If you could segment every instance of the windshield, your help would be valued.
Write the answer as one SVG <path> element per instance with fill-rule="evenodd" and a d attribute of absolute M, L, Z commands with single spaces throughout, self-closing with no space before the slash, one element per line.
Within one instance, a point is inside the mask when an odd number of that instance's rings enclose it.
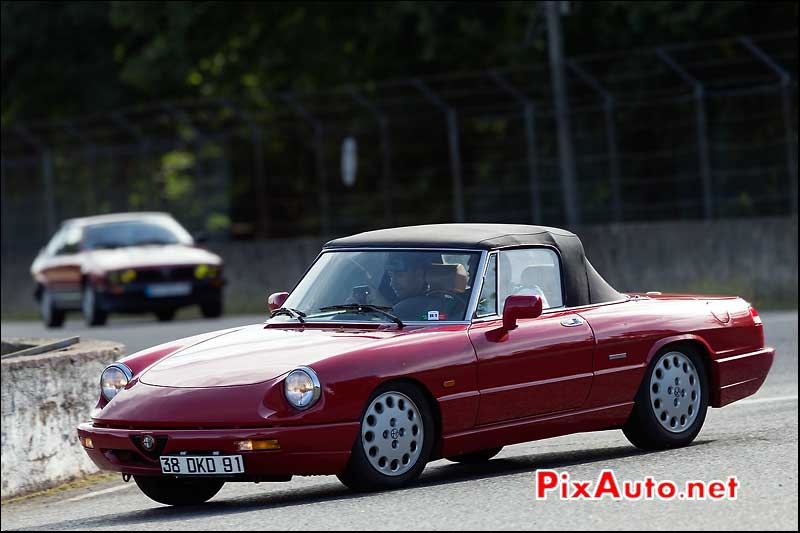
<path fill-rule="evenodd" d="M 87 249 L 117 248 L 131 246 L 181 244 L 192 245 L 192 238 L 175 220 L 165 219 L 163 220 L 129 221 L 107 223 L 87 226 L 84 230 L 83 246 Z"/>
<path fill-rule="evenodd" d="M 404 321 L 464 321 L 477 270 L 480 254 L 476 252 L 382 250 L 378 251 L 346 251 L 326 252 L 321 255 L 282 306 L 303 313 L 305 322 L 338 320 L 347 321 L 392 322 L 384 313 L 353 304 L 377 307 Z M 272 318 L 276 321 L 294 321 L 289 314 Z M 331 309 L 343 306 L 348 308 Z"/>

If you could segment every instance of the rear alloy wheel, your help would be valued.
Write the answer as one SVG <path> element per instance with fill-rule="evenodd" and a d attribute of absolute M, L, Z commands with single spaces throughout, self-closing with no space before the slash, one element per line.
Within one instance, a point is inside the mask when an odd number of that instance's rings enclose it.
<path fill-rule="evenodd" d="M 163 322 L 168 322 L 174 319 L 176 313 L 176 309 L 166 309 L 162 310 L 155 311 L 158 321 Z"/>
<path fill-rule="evenodd" d="M 446 457 L 449 461 L 466 464 L 477 464 L 485 462 L 497 455 L 502 450 L 502 446 L 501 447 L 493 448 L 465 454 L 450 457 Z"/>
<path fill-rule="evenodd" d="M 631 443 L 644 450 L 656 450 L 684 446 L 692 442 L 701 429 L 706 415 L 709 398 L 709 390 L 705 367 L 699 355 L 691 347 L 684 346 L 679 348 L 668 349 L 655 356 L 637 394 L 634 410 L 622 430 Z"/>
<path fill-rule="evenodd" d="M 40 312 L 44 325 L 49 328 L 62 327 L 65 320 L 66 312 L 57 308 L 50 292 L 47 288 L 43 288 L 40 297 Z"/>
<path fill-rule="evenodd" d="M 220 480 L 212 479 L 192 479 L 169 477 L 147 476 L 133 476 L 136 483 L 143 493 L 156 502 L 175 506 L 200 504 L 206 502 L 219 492 L 225 482 Z"/>
<path fill-rule="evenodd" d="M 222 299 L 216 299 L 214 300 L 207 301 L 200 304 L 201 312 L 204 318 L 217 318 L 221 316 L 223 311 Z"/>
<path fill-rule="evenodd" d="M 372 395 L 363 414 L 359 433 L 345 472 L 337 477 L 352 490 L 378 490 L 399 488 L 415 480 L 422 472 L 430 456 L 434 441 L 435 433 L 431 409 L 423 393 L 415 386 L 409 383 L 396 383 L 378 388 Z"/>
<path fill-rule="evenodd" d="M 96 293 L 94 289 L 90 283 L 86 283 L 83 289 L 82 300 L 82 310 L 85 322 L 89 326 L 97 326 L 104 325 L 107 320 L 108 313 L 100 308 Z"/>

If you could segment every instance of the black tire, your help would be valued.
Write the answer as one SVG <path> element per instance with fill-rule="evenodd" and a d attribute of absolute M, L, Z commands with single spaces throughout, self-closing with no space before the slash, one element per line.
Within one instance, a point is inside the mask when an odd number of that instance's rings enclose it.
<path fill-rule="evenodd" d="M 174 319 L 176 313 L 176 309 L 162 309 L 164 310 L 159 310 L 155 312 L 158 321 L 163 322 L 168 322 Z"/>
<path fill-rule="evenodd" d="M 218 318 L 223 314 L 223 309 L 222 298 L 218 299 L 207 301 L 200 304 L 201 313 L 204 318 Z"/>
<path fill-rule="evenodd" d="M 40 312 L 42 320 L 45 326 L 49 328 L 53 328 L 62 327 L 64 323 L 66 314 L 64 310 L 58 309 L 49 290 L 45 288 L 42 288 L 40 296 Z"/>
<path fill-rule="evenodd" d="M 82 297 L 82 310 L 85 322 L 89 326 L 101 326 L 105 324 L 109 315 L 101 306 L 93 286 L 88 282 L 84 285 Z"/>
<path fill-rule="evenodd" d="M 710 391 L 707 369 L 701 356 L 694 348 L 688 345 L 674 345 L 663 349 L 653 357 L 637 393 L 632 413 L 622 428 L 625 435 L 634 446 L 643 450 L 660 450 L 685 446 L 691 443 L 700 431 L 704 422 L 708 406 Z M 700 400 L 696 408 L 696 417 L 682 430 L 669 431 L 665 427 L 676 418 L 665 417 L 663 423 L 659 420 L 657 403 L 651 400 L 651 382 L 654 372 L 660 370 L 666 355 L 672 353 L 688 358 L 694 367 L 699 384 Z M 686 398 L 681 398 L 675 393 L 676 401 L 682 401 Z M 662 418 L 666 411 L 662 411 Z"/>
<path fill-rule="evenodd" d="M 211 479 L 193 479 L 169 477 L 145 476 L 133 476 L 136 483 L 142 492 L 151 499 L 159 503 L 176 506 L 200 504 L 206 502 L 219 492 L 225 482 L 221 480 Z"/>
<path fill-rule="evenodd" d="M 418 386 L 407 382 L 395 382 L 382 385 L 373 392 L 364 407 L 361 418 L 361 425 L 345 471 L 337 476 L 341 482 L 354 491 L 365 491 L 388 490 L 404 487 L 418 478 L 424 469 L 430 457 L 437 436 L 432 409 L 426 396 Z M 370 462 L 362 442 L 362 432 L 366 427 L 367 411 L 375 399 L 387 393 L 399 393 L 412 401 L 418 410 L 423 430 L 419 456 L 409 470 L 399 475 L 388 475 L 378 471 Z"/>
<path fill-rule="evenodd" d="M 503 447 L 499 447 L 450 457 L 447 457 L 447 460 L 454 462 L 466 464 L 477 464 L 485 462 L 496 456 L 501 451 Z"/>

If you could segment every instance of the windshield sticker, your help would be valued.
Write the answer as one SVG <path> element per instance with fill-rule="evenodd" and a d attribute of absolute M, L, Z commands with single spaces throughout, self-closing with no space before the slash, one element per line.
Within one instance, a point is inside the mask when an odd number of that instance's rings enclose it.
<path fill-rule="evenodd" d="M 446 320 L 446 314 L 442 312 L 438 311 L 428 311 L 427 314 L 423 313 L 420 320 L 433 321 L 439 321 Z"/>

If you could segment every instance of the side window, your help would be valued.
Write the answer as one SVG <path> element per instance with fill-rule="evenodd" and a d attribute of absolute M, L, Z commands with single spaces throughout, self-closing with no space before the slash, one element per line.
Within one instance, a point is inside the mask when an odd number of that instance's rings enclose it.
<path fill-rule="evenodd" d="M 552 249 L 542 248 L 532 248 L 504 251 L 500 251 L 499 278 L 500 313 L 502 313 L 506 298 L 511 295 L 537 295 L 542 297 L 543 309 L 562 307 L 563 303 L 559 261 L 558 255 Z"/>
<path fill-rule="evenodd" d="M 66 228 L 64 232 L 63 237 L 55 253 L 58 255 L 74 254 L 80 252 L 80 247 L 82 232 L 80 227 L 72 226 L 73 227 Z"/>
<path fill-rule="evenodd" d="M 491 316 L 497 314 L 497 254 L 492 254 L 489 258 L 485 276 L 475 315 L 477 317 Z"/>

